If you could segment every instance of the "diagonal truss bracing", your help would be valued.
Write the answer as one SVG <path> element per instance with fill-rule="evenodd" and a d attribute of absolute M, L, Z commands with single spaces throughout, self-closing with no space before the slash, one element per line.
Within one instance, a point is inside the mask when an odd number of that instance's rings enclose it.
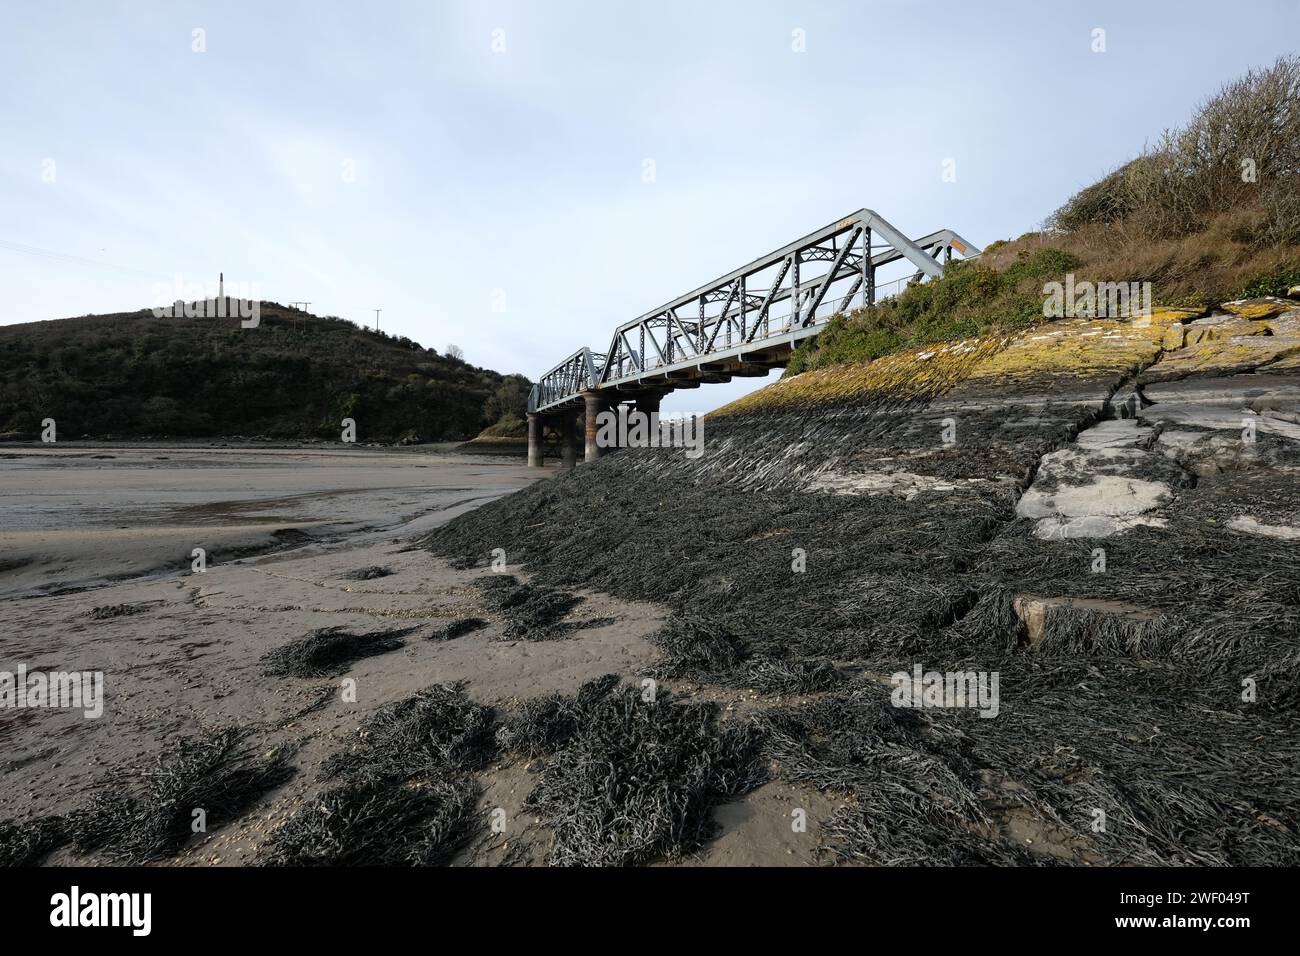
<path fill-rule="evenodd" d="M 914 268 L 913 279 L 937 278 L 954 253 L 968 259 L 980 251 L 950 229 L 912 240 L 870 209 L 862 209 L 617 327 L 604 354 L 582 348 L 542 376 L 530 397 L 529 411 L 546 411 L 577 401 L 583 391 L 662 383 L 683 372 L 772 345 L 792 343 L 816 333 L 818 325 L 854 304 L 869 305 L 877 301 L 876 271 L 898 261 Z"/>

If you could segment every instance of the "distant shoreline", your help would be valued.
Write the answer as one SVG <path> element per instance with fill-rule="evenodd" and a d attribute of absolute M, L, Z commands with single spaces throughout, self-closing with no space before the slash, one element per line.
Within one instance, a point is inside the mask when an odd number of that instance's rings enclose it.
<path fill-rule="evenodd" d="M 57 450 L 61 448 L 91 449 L 102 448 L 137 449 L 162 448 L 191 449 L 232 448 L 241 449 L 346 451 L 351 450 L 377 450 L 418 453 L 422 452 L 449 453 L 456 451 L 463 443 L 452 441 L 405 444 L 397 442 L 363 442 L 348 443 L 317 439 L 277 439 L 234 436 L 192 439 L 157 437 L 109 439 L 93 438 L 70 439 L 47 443 L 31 439 L 27 440 L 7 439 L 0 440 L 0 450 Z"/>

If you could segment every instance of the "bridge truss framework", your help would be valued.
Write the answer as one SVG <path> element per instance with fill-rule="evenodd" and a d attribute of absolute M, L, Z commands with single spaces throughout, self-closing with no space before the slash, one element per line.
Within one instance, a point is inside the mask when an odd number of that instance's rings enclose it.
<path fill-rule="evenodd" d="M 618 326 L 603 354 L 581 347 L 544 374 L 529 397 L 530 459 L 533 463 L 533 431 L 538 435 L 537 461 L 540 465 L 541 416 L 570 415 L 581 406 L 589 412 L 625 399 L 635 399 L 640 407 L 657 410 L 659 398 L 669 391 L 729 380 L 734 376 L 760 376 L 785 365 L 798 342 L 817 334 L 831 315 L 878 302 L 877 269 L 902 261 L 914 268 L 905 282 L 939 277 L 954 254 L 969 259 L 981 251 L 952 230 L 944 229 L 913 241 L 871 209 L 862 209 Z M 587 457 L 599 455 L 592 442 L 592 414 L 588 414 Z"/>

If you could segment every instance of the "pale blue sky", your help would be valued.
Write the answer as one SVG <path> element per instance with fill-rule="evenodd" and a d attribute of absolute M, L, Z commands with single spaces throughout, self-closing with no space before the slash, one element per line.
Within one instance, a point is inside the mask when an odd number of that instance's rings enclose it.
<path fill-rule="evenodd" d="M 370 322 L 382 306 L 381 326 L 441 349 L 456 342 L 474 363 L 534 377 L 579 345 L 605 346 L 613 326 L 860 207 L 871 207 L 914 236 L 950 226 L 980 245 L 1032 229 L 1069 194 L 1131 156 L 1228 79 L 1295 49 L 1300 20 L 1297 0 L 935 4 L 927 2 L 433 2 L 203 2 L 8 0 L 0 53 L 0 273 L 5 292 L 0 324 L 148 307 L 159 280 L 208 281 L 220 270 L 277 301 L 311 300 L 312 311 Z M 673 395 L 663 407 L 703 411 L 764 380 Z M 71 259 L 22 254 L 4 243 L 53 251 Z M 194 28 L 206 30 L 206 53 L 192 53 Z M 1093 29 L 1106 30 L 1106 52 L 1092 53 Z M 956 183 L 940 178 L 946 157 L 956 160 Z M 642 182 L 643 160 L 655 161 L 656 182 Z M 806 53 L 791 49 L 795 29 L 805 31 Z M 493 52 L 494 30 L 504 31 L 505 52 Z"/>

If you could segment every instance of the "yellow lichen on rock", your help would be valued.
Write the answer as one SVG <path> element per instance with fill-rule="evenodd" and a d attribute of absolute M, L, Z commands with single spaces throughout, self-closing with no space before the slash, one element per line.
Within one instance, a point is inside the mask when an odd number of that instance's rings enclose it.
<path fill-rule="evenodd" d="M 1167 350 L 1181 348 L 1185 340 L 1185 324 L 1202 317 L 1208 311 L 1204 308 L 1172 307 L 1154 307 L 1149 316 L 1139 316 L 1134 319 L 1132 324 L 1136 327 L 1156 326 L 1165 329 L 1161 341 L 1162 347 Z"/>
<path fill-rule="evenodd" d="M 1175 324 L 1181 324 L 1204 316 L 1207 310 L 1203 308 L 1171 307 L 1158 306 L 1153 308 L 1150 315 L 1134 317 L 1133 325 L 1140 327 L 1150 325 L 1171 326 Z"/>
<path fill-rule="evenodd" d="M 1268 372 L 1285 372 L 1300 371 L 1300 347 L 1295 350 L 1288 353 L 1269 365 Z"/>
<path fill-rule="evenodd" d="M 1186 327 L 1180 323 L 1178 324 L 1172 324 L 1166 327 L 1161 342 L 1162 348 L 1168 351 L 1184 347 L 1186 340 Z"/>
<path fill-rule="evenodd" d="M 1285 335 L 1296 336 L 1300 335 L 1300 306 L 1298 308 L 1263 321 L 1263 323 L 1272 334 L 1279 336 Z"/>
<path fill-rule="evenodd" d="M 795 406 L 806 407 L 824 403 L 862 402 L 875 400 L 906 401 L 940 394 L 962 379 L 972 366 L 1003 347 L 1005 339 L 990 338 L 961 340 L 898 353 L 867 362 L 806 371 L 749 394 L 711 413 L 718 416 Z"/>
<path fill-rule="evenodd" d="M 1066 319 L 1043 324 L 1012 334 L 940 344 L 887 356 L 873 361 L 811 370 L 777 382 L 710 413 L 715 416 L 782 408 L 880 400 L 904 402 L 947 394 L 962 401 L 1005 390 L 1065 398 L 1072 384 L 1109 382 L 1113 386 L 1143 369 L 1141 381 L 1157 381 L 1194 374 L 1232 374 L 1268 364 L 1277 369 L 1300 367 L 1300 309 L 1282 300 L 1254 300 L 1232 304 L 1241 310 L 1266 313 L 1264 318 L 1248 318 L 1239 313 L 1203 316 L 1203 309 L 1161 307 L 1130 322 L 1107 319 Z M 1279 301 L 1287 308 L 1272 308 Z"/>
<path fill-rule="evenodd" d="M 1245 319 L 1261 319 L 1271 317 L 1295 308 L 1295 304 L 1284 299 L 1269 296 L 1265 297 L 1233 301 L 1221 304 L 1224 310 Z"/>
<path fill-rule="evenodd" d="M 1235 337 L 1259 335 L 1266 332 L 1267 326 L 1264 322 L 1245 319 L 1231 315 L 1217 315 L 1197 320 L 1184 327 L 1184 345 L 1190 346 L 1212 341 L 1225 341 Z"/>
<path fill-rule="evenodd" d="M 1300 312 L 1293 311 L 1261 320 L 1249 320 L 1231 316 L 1215 316 L 1195 321 L 1184 327 L 1185 337 L 1183 347 L 1166 351 L 1159 364 L 1143 375 L 1143 381 L 1159 381 L 1195 375 L 1235 374 L 1250 371 L 1267 363 L 1272 368 L 1286 368 L 1278 362 L 1300 352 Z"/>
<path fill-rule="evenodd" d="M 1069 320 L 1038 327 L 1019 334 L 1003 350 L 974 367 L 965 384 L 971 388 L 1040 383 L 1046 388 L 1057 382 L 1092 380 L 1130 372 L 1151 362 L 1161 350 L 1166 328 L 1158 325 L 1137 326 L 1130 323 L 1111 320 Z"/>
<path fill-rule="evenodd" d="M 1065 383 L 1116 379 L 1149 364 L 1160 353 L 1167 329 L 1182 328 L 1181 319 L 1195 310 L 1164 310 L 1159 322 L 1142 325 L 1114 320 L 1080 319 L 1056 321 L 1002 337 L 991 337 L 940 344 L 887 356 L 870 362 L 811 370 L 756 391 L 710 414 L 717 416 L 797 406 L 872 400 L 907 401 L 955 392 L 964 396 L 1012 386 L 1049 392 Z"/>

